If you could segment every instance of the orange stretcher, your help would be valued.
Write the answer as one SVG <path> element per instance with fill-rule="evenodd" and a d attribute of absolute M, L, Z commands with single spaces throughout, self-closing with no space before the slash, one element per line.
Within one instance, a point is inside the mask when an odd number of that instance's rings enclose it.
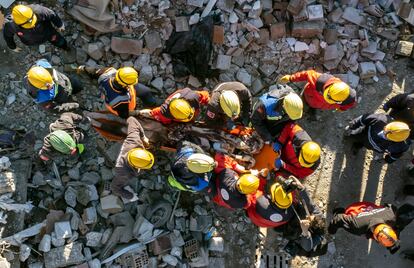
<path fill-rule="evenodd" d="M 264 168 L 271 170 L 274 168 L 274 163 L 275 159 L 279 158 L 279 154 L 275 152 L 274 151 L 272 145 L 265 144 L 262 149 L 260 153 L 259 153 L 253 156 L 256 162 L 254 167 L 252 168 L 255 169 L 260 170 Z"/>

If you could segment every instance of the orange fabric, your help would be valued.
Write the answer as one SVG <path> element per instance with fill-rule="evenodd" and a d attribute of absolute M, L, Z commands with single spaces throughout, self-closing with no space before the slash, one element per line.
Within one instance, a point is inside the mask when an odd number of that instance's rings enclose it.
<path fill-rule="evenodd" d="M 214 170 L 215 173 L 218 174 L 223 170 L 226 168 L 233 169 L 231 170 L 236 170 L 236 167 L 238 164 L 235 159 L 227 155 L 220 153 L 216 153 L 214 158 L 217 163 L 217 165 L 215 169 Z"/>
<path fill-rule="evenodd" d="M 252 168 L 255 169 L 260 170 L 264 168 L 268 168 L 270 170 L 274 169 L 274 162 L 279 156 L 279 154 L 273 151 L 273 149 L 272 145 L 265 144 L 259 154 L 254 155 L 254 157 L 256 161 L 255 166 Z"/>
<path fill-rule="evenodd" d="M 297 133 L 304 130 L 301 127 L 293 122 L 291 122 L 287 124 L 286 125 L 283 129 L 277 141 L 283 145 L 285 145 L 288 141 L 292 141 Z"/>
<path fill-rule="evenodd" d="M 210 99 L 210 95 L 208 91 L 196 91 L 200 98 L 199 102 L 203 105 L 207 105 Z"/>
<path fill-rule="evenodd" d="M 128 86 L 128 91 L 130 95 L 130 100 L 128 103 L 128 110 L 130 111 L 134 111 L 136 107 L 136 92 L 135 87 L 131 85 L 132 86 Z M 121 104 L 125 103 L 126 102 L 121 102 L 116 105 L 116 106 L 112 107 L 109 104 L 105 103 L 106 108 L 113 114 L 120 116 L 116 110 L 113 109 L 117 106 Z M 114 88 L 112 89 L 115 91 L 116 91 Z M 103 95 L 102 98 L 105 98 Z"/>
<path fill-rule="evenodd" d="M 162 123 L 163 124 L 170 124 L 174 121 L 164 116 L 162 112 L 161 107 L 158 107 L 151 110 L 151 116 L 156 120 Z"/>

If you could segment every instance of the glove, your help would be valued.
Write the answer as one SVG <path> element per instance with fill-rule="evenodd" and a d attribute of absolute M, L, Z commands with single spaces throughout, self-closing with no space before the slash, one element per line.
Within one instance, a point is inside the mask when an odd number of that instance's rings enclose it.
<path fill-rule="evenodd" d="M 352 129 L 351 131 L 350 126 L 346 126 L 344 132 L 344 136 L 350 136 L 352 132 Z"/>
<path fill-rule="evenodd" d="M 282 144 L 278 142 L 274 142 L 272 145 L 273 149 L 273 151 L 279 153 L 279 155 L 282 148 Z"/>
<path fill-rule="evenodd" d="M 299 179 L 294 176 L 290 176 L 290 178 L 294 179 L 293 180 L 292 184 L 300 191 L 304 190 L 305 188 L 305 187 L 299 180 Z"/>
<path fill-rule="evenodd" d="M 285 75 L 279 79 L 279 82 L 284 84 L 290 82 L 290 80 L 291 76 L 289 75 Z"/>
<path fill-rule="evenodd" d="M 144 109 L 139 111 L 138 110 L 138 115 L 145 117 L 152 117 L 151 114 L 151 109 Z"/>
<path fill-rule="evenodd" d="M 150 144 L 150 140 L 145 136 L 142 141 L 145 148 L 149 148 Z"/>
<path fill-rule="evenodd" d="M 59 111 L 59 112 L 72 110 L 77 109 L 79 108 L 79 104 L 77 103 L 64 103 L 58 106 L 54 107 L 54 109 Z"/>
<path fill-rule="evenodd" d="M 277 158 L 274 163 L 275 169 L 278 170 L 283 166 L 283 160 L 282 162 L 281 158 Z"/>
<path fill-rule="evenodd" d="M 396 160 L 394 159 L 389 155 L 387 155 L 389 154 L 385 155 L 384 159 L 386 163 L 390 164 L 394 162 Z"/>
<path fill-rule="evenodd" d="M 254 169 L 251 169 L 250 172 L 252 175 L 257 176 L 259 175 L 259 171 Z"/>
<path fill-rule="evenodd" d="M 13 52 L 18 53 L 22 51 L 22 49 L 18 47 L 17 47 L 11 51 L 15 51 Z"/>
<path fill-rule="evenodd" d="M 383 110 L 386 112 L 388 112 L 389 108 L 390 109 L 385 103 L 383 106 Z"/>

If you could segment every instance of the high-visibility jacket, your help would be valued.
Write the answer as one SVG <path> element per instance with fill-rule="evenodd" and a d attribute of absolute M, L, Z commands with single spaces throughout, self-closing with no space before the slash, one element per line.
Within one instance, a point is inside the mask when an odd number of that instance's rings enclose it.
<path fill-rule="evenodd" d="M 105 104 L 107 108 L 110 112 L 123 118 L 128 118 L 130 111 L 134 111 L 136 107 L 136 88 L 132 85 L 125 87 L 116 84 L 114 80 L 117 70 L 114 68 L 108 68 L 98 79 L 99 88 L 102 94 L 102 98 L 105 100 Z"/>
<path fill-rule="evenodd" d="M 281 152 L 281 158 L 283 162 L 281 170 L 285 171 L 291 174 L 300 179 L 303 179 L 308 176 L 312 174 L 317 168 L 320 162 L 319 160 L 311 167 L 304 167 L 300 165 L 299 161 L 299 157 L 302 146 L 307 142 L 312 140 L 308 133 L 295 123 L 292 122 L 287 124 L 283 129 L 277 141 L 278 142 L 283 145 Z"/>
<path fill-rule="evenodd" d="M 156 120 L 164 124 L 169 124 L 173 122 L 181 122 L 175 119 L 171 114 L 169 109 L 169 105 L 172 100 L 176 98 L 180 98 L 185 100 L 189 103 L 191 107 L 195 109 L 195 113 L 192 121 L 195 120 L 200 111 L 201 105 L 207 105 L 210 99 L 208 91 L 194 91 L 189 88 L 185 88 L 176 91 L 169 96 L 161 106 L 156 108 L 152 109 L 151 114 Z"/>
<path fill-rule="evenodd" d="M 330 104 L 326 102 L 323 96 L 325 90 L 331 85 L 336 82 L 340 82 L 341 80 L 329 74 L 322 74 L 317 72 L 313 70 L 309 70 L 296 73 L 290 76 L 290 82 L 308 81 L 305 86 L 304 95 L 305 99 L 309 106 L 316 109 L 329 110 L 337 109 L 343 111 L 347 110 L 353 107 L 356 103 L 356 91 L 350 87 L 350 93 L 349 97 L 340 104 Z"/>

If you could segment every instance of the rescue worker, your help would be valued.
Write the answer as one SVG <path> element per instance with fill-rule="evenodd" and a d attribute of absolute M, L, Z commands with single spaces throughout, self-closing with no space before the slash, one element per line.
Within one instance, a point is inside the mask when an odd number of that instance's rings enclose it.
<path fill-rule="evenodd" d="M 347 84 L 334 76 L 326 73 L 322 74 L 313 70 L 309 70 L 296 73 L 292 75 L 285 75 L 280 80 L 281 83 L 307 81 L 304 90 L 304 96 L 307 103 L 311 108 L 325 110 L 336 110 L 345 111 L 355 106 L 356 102 L 356 91 Z"/>
<path fill-rule="evenodd" d="M 79 81 L 73 76 L 69 77 L 53 68 L 47 60 L 42 59 L 37 61 L 35 65 L 30 68 L 23 80 L 23 84 L 32 98 L 34 98 L 35 102 L 46 109 L 56 108 L 60 111 L 79 107 L 78 103 L 68 103 L 71 99 L 71 95 L 77 93 L 83 89 Z"/>
<path fill-rule="evenodd" d="M 207 190 L 212 173 L 213 170 L 216 164 L 213 158 L 207 154 L 201 147 L 194 143 L 187 141 L 182 141 L 177 148 L 177 153 L 173 161 L 171 169 L 171 174 L 168 178 L 168 181 L 171 186 L 177 189 L 184 191 L 198 192 Z"/>
<path fill-rule="evenodd" d="M 16 44 L 14 40 L 14 35 L 17 35 L 23 44 L 30 46 L 36 46 L 44 43 L 48 41 L 55 46 L 66 50 L 70 49 L 64 37 L 58 32 L 63 32 L 65 28 L 64 24 L 57 14 L 52 10 L 43 6 L 35 4 L 30 5 L 16 5 L 12 10 L 11 16 L 8 16 L 8 19 L 4 26 L 3 33 L 7 46 L 15 52 L 19 52 L 22 50 Z"/>
<path fill-rule="evenodd" d="M 127 120 L 128 127 L 127 136 L 123 143 L 114 168 L 114 178 L 111 184 L 111 191 L 116 195 L 128 199 L 132 199 L 135 194 L 123 188 L 127 186 L 131 179 L 137 176 L 141 170 L 147 170 L 151 169 L 155 161 L 152 153 L 144 148 L 149 146 L 149 140 L 145 135 L 143 128 L 137 119 L 133 117 L 129 117 Z"/>
<path fill-rule="evenodd" d="M 274 168 L 284 175 L 284 173 L 291 174 L 300 179 L 303 179 L 312 174 L 316 170 L 320 163 L 321 149 L 319 145 L 311 139 L 307 132 L 298 125 L 292 122 L 285 125 L 280 135 L 273 144 L 273 150 L 280 156 L 274 160 Z"/>
<path fill-rule="evenodd" d="M 233 129 L 236 121 L 246 126 L 248 125 L 250 118 L 252 106 L 252 97 L 250 92 L 241 82 L 224 82 L 216 86 L 212 92 L 207 108 L 207 111 L 205 120 L 207 125 L 211 127 Z"/>
<path fill-rule="evenodd" d="M 281 182 L 276 182 L 268 185 L 264 191 L 258 190 L 256 193 L 249 196 L 251 204 L 247 209 L 247 215 L 254 224 L 260 227 L 279 227 L 289 222 L 295 215 L 294 208 L 292 205 L 302 206 L 299 203 L 299 197 L 303 200 L 310 200 L 309 195 L 305 187 L 296 179 L 288 179 Z M 310 212 L 313 213 L 315 209 L 308 207 L 312 204 L 306 204 Z"/>
<path fill-rule="evenodd" d="M 102 69 L 83 66 L 78 66 L 78 72 L 80 73 L 84 72 L 92 78 L 98 78 L 98 86 L 104 100 L 106 108 L 112 113 L 126 119 L 131 115 L 136 115 L 135 108 L 136 110 L 136 97 L 141 99 L 145 107 L 155 107 L 156 102 L 149 88 L 138 85 L 138 73 L 133 67 L 124 67 L 117 69 L 112 67 L 100 68 Z"/>
<path fill-rule="evenodd" d="M 264 141 L 268 144 L 272 143 L 282 130 L 285 124 L 301 118 L 303 113 L 303 103 L 300 97 L 295 93 L 291 87 L 282 85 L 276 85 L 275 88 L 261 96 L 254 105 L 251 121 L 254 128 Z"/>
<path fill-rule="evenodd" d="M 173 122 L 187 122 L 194 121 L 200 112 L 201 105 L 207 105 L 209 98 L 209 93 L 206 91 L 194 91 L 189 88 L 185 88 L 176 91 L 168 97 L 160 107 L 155 108 L 151 110 L 147 109 L 139 111 L 139 114 L 144 116 L 151 117 L 160 122 L 164 124 L 169 124 Z"/>
<path fill-rule="evenodd" d="M 399 158 L 409 149 L 411 142 L 408 138 L 410 134 L 410 128 L 406 123 L 395 121 L 389 115 L 383 114 L 364 114 L 354 119 L 346 126 L 344 135 L 351 138 L 353 142 L 353 149 L 355 153 L 362 147 L 372 150 L 385 155 L 384 159 L 387 163 L 391 163 L 395 161 Z"/>
<path fill-rule="evenodd" d="M 47 161 L 60 156 L 65 155 L 73 155 L 71 156 L 80 155 L 84 150 L 84 146 L 81 142 L 84 140 L 84 135 L 82 131 L 77 125 L 83 120 L 83 116 L 73 113 L 66 112 L 61 115 L 62 116 L 49 126 L 50 133 L 44 138 L 43 145 L 41 149 L 38 154 L 43 161 Z"/>
<path fill-rule="evenodd" d="M 357 202 L 348 206 L 346 209 L 342 208 L 337 208 L 333 211 L 334 215 L 330 223 L 328 230 L 329 234 L 335 234 L 339 228 L 342 228 L 348 232 L 355 235 L 364 235 L 369 239 L 373 239 L 386 248 L 393 254 L 399 249 L 399 234 L 414 218 L 414 206 L 407 204 L 402 205 L 398 210 L 395 206 L 388 204 L 382 206 L 378 206 L 370 202 Z"/>
<path fill-rule="evenodd" d="M 393 97 L 384 104 L 383 107 L 384 111 L 386 112 L 390 111 L 389 114 L 393 119 L 406 123 L 412 129 L 414 126 L 414 93 L 402 93 L 404 94 L 399 94 Z M 410 138 L 413 139 L 414 137 L 414 133 L 410 133 Z"/>
<path fill-rule="evenodd" d="M 213 201 L 220 206 L 225 207 L 231 209 L 238 209 L 250 207 L 250 203 L 247 195 L 251 194 L 255 194 L 258 189 L 259 189 L 260 181 L 258 177 L 252 174 L 247 173 L 242 175 L 240 175 L 235 171 L 226 167 L 211 180 L 210 193 L 209 193 Z"/>

